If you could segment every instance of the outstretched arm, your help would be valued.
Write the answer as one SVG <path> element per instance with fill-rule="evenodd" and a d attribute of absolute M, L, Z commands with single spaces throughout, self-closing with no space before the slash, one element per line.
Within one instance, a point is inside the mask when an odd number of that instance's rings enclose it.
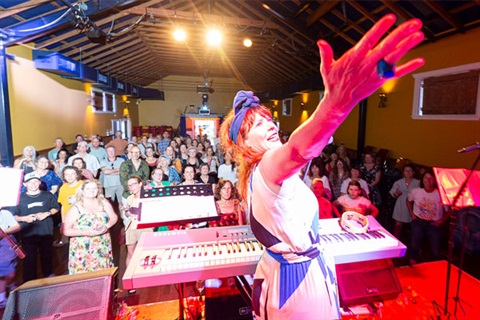
<path fill-rule="evenodd" d="M 334 60 L 333 51 L 329 44 L 323 40 L 318 41 L 321 61 L 320 70 L 325 87 L 324 97 L 311 117 L 293 132 L 288 142 L 281 147 L 267 151 L 264 156 L 259 167 L 270 186 L 279 185 L 287 178 L 296 173 L 309 160 L 320 154 L 334 132 L 350 113 L 354 106 L 380 88 L 387 79 L 379 77 L 376 70 L 378 62 L 383 59 L 389 64 L 395 64 L 411 49 L 420 43 L 423 39 L 423 34 L 420 30 L 422 26 L 421 22 L 416 19 L 405 22 L 399 26 L 382 40 L 381 39 L 394 24 L 396 19 L 394 15 L 389 14 L 378 21 L 357 44 L 337 60 Z M 394 78 L 399 78 L 421 67 L 424 63 L 423 58 L 417 58 L 396 66 Z"/>

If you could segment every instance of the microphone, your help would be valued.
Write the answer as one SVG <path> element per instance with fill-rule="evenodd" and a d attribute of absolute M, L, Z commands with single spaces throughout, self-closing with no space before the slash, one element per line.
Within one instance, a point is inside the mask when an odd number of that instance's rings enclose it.
<path fill-rule="evenodd" d="M 480 142 L 475 142 L 475 143 L 468 146 L 466 146 L 461 149 L 457 150 L 458 153 L 465 153 L 477 150 L 480 150 Z"/>

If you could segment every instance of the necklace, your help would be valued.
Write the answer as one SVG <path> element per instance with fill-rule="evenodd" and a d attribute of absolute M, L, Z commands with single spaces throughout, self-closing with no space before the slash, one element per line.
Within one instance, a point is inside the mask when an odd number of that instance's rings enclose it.
<path fill-rule="evenodd" d="M 411 184 L 411 180 L 409 181 L 408 182 L 406 178 L 405 180 L 405 183 L 407 188 L 409 188 L 410 184 Z"/>

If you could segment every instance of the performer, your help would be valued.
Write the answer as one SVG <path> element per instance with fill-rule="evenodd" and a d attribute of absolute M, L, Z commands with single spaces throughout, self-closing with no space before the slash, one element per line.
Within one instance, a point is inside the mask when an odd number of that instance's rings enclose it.
<path fill-rule="evenodd" d="M 238 185 L 243 198 L 248 202 L 251 227 L 257 239 L 267 248 L 257 267 L 253 288 L 253 309 L 256 319 L 340 319 L 335 282 L 335 271 L 333 259 L 324 255 L 319 245 L 318 228 L 318 205 L 314 195 L 298 176 L 298 171 L 311 159 L 319 155 L 331 136 L 357 103 L 374 92 L 386 81 L 386 77 L 400 77 L 415 70 L 424 64 L 423 59 L 417 58 L 394 68 L 394 74 L 377 73 L 377 63 L 395 64 L 405 53 L 422 41 L 421 22 L 415 19 L 402 24 L 380 41 L 383 36 L 395 23 L 394 15 L 388 15 L 379 20 L 360 42 L 338 60 L 334 60 L 332 48 L 323 40 L 318 41 L 321 61 L 320 69 L 325 87 L 324 97 L 311 117 L 293 132 L 288 142 L 282 145 L 274 122 L 268 109 L 259 105 L 259 99 L 251 92 L 241 91 L 234 97 L 233 109 L 227 116 L 221 128 L 222 143 L 227 150 L 232 149 L 239 167 Z"/>

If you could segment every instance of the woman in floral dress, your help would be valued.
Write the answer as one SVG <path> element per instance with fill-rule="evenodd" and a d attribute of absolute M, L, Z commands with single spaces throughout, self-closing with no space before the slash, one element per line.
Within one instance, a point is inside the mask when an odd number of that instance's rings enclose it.
<path fill-rule="evenodd" d="M 110 235 L 108 230 L 117 222 L 117 216 L 109 202 L 104 198 L 101 185 L 97 180 L 88 180 L 78 189 L 76 197 L 77 201 L 66 214 L 63 233 L 70 238 L 69 259 L 68 266 L 69 274 L 74 274 L 106 269 L 113 267 L 113 259 L 111 241 Z"/>

